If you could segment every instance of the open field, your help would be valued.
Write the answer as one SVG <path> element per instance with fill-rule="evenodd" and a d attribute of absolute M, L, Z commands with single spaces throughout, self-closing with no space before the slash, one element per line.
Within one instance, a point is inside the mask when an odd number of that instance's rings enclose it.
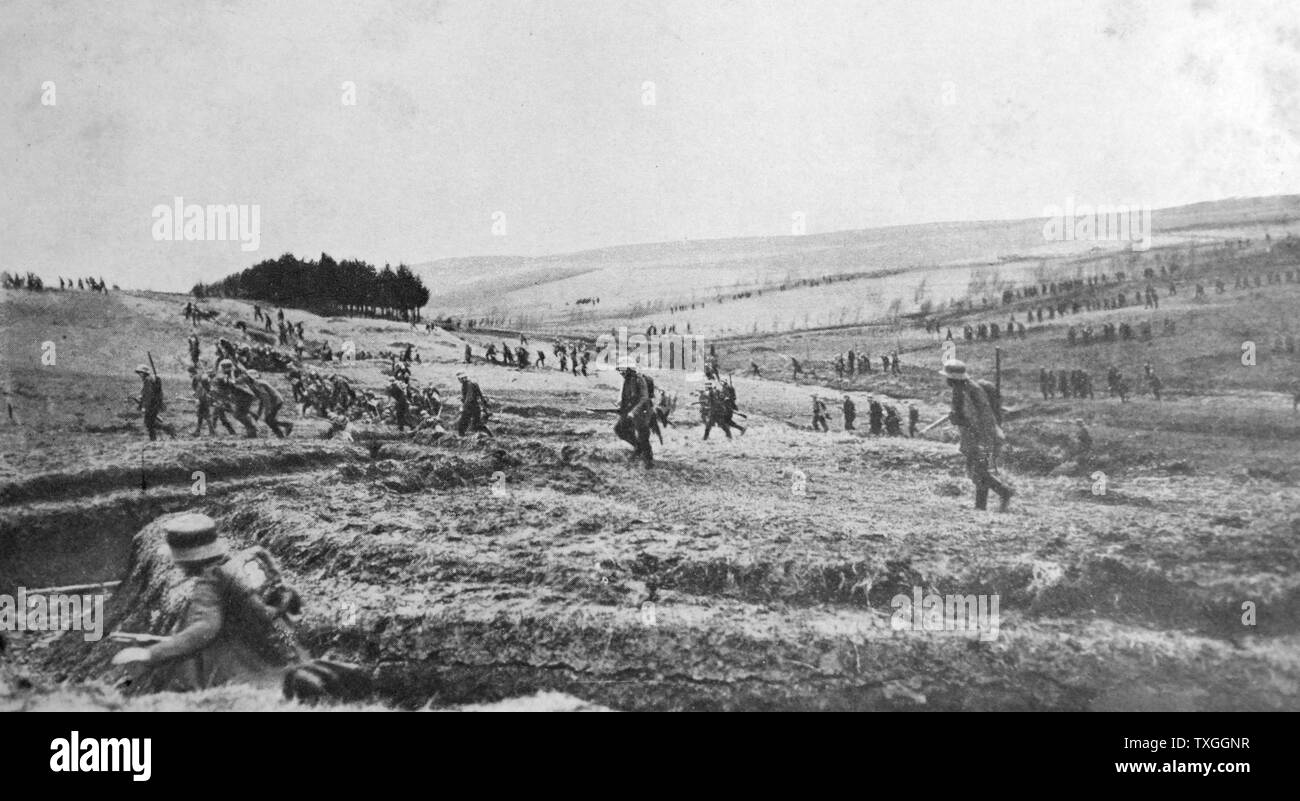
<path fill-rule="evenodd" d="M 1183 278 L 1176 294 L 1148 316 L 1140 307 L 1070 315 L 1018 339 L 1002 340 L 1010 444 L 1003 465 L 1018 493 L 1008 514 L 976 512 L 950 428 L 915 440 L 841 431 L 837 412 L 829 434 L 808 430 L 809 395 L 853 393 L 865 423 L 864 393 L 918 401 L 923 424 L 947 413 L 938 339 L 910 323 L 715 337 L 724 372 L 733 371 L 747 433 L 702 441 L 689 375 L 664 371 L 655 380 L 681 402 L 652 471 L 640 467 L 610 432 L 613 417 L 589 412 L 617 402 L 617 374 L 600 369 L 588 377 L 475 363 L 467 369 L 496 407 L 493 438 L 387 436 L 355 444 L 319 439 L 324 420 L 299 418 L 290 440 L 183 437 L 150 443 L 122 399 L 139 388 L 130 370 L 152 352 L 165 383 L 172 419 L 191 426 L 179 295 L 4 292 L 0 336 L 12 419 L 0 420 L 0 590 L 126 578 L 133 566 L 132 540 L 161 514 L 197 508 L 215 517 L 233 543 L 268 547 L 307 599 L 302 629 L 311 650 L 371 667 L 385 708 L 450 708 L 560 692 L 565 704 L 623 709 L 1300 709 L 1300 422 L 1286 390 L 1297 375 L 1297 357 L 1266 345 L 1280 330 L 1295 332 L 1300 284 L 1228 291 L 1197 303 Z M 105 665 L 115 646 L 69 636 L 15 641 L 5 671 L 34 685 L 18 692 L 27 707 L 264 708 L 272 697 L 235 691 L 124 700 L 101 687 L 121 677 Z M 286 310 L 313 338 L 350 339 L 369 351 L 411 341 L 422 354 L 413 379 L 440 387 L 455 410 L 461 334 L 362 319 L 324 318 Z M 893 600 L 916 592 L 999 597 L 996 637 L 892 629 Z M 1071 323 L 1146 317 L 1174 319 L 1178 334 L 1125 343 L 1067 346 L 1064 331 Z M 829 368 L 829 356 L 848 348 L 903 354 L 902 375 L 840 381 Z M 1088 368 L 1098 383 L 1096 401 L 1036 398 L 1038 366 Z M 1168 401 L 1104 399 L 1104 370 L 1115 362 L 1134 380 L 1149 361 L 1164 378 Z M 251 305 L 226 299 L 217 322 L 200 327 L 205 356 L 234 319 L 252 320 Z M 1073 419 L 1084 418 L 1097 444 L 1088 469 L 1070 469 Z M 329 366 L 376 390 L 388 381 L 378 360 Z M 991 376 L 993 344 L 957 342 L 957 352 L 979 376 Z M 1005 318 L 1013 307 L 945 312 L 944 325 Z M 139 630 L 149 612 L 109 602 L 110 623 Z M 808 360 L 816 374 L 792 381 L 787 355 Z M 1240 364 L 1242 340 L 1260 341 L 1257 366 Z M 1207 270 L 1280 267 L 1260 256 Z M 1108 490 L 1095 495 L 1089 469 L 1105 471 Z M 206 495 L 191 494 L 193 471 L 206 473 Z M 57 363 L 40 363 L 45 341 L 57 344 Z M 1243 604 L 1254 605 L 1256 625 L 1243 625 Z M 550 348 L 544 325 L 530 348 Z M 644 319 L 609 318 L 590 330 Z M 763 377 L 741 375 L 753 359 Z"/>

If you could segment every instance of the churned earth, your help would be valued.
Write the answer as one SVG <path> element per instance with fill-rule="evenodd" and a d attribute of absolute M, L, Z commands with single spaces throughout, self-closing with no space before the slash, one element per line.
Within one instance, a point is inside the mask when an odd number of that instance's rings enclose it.
<path fill-rule="evenodd" d="M 125 579 L 108 603 L 108 627 L 146 632 L 182 589 L 157 547 L 157 517 L 188 509 L 212 514 L 235 545 L 267 547 L 307 600 L 299 631 L 311 652 L 366 665 L 377 679 L 372 707 L 419 709 L 538 704 L 555 708 L 680 709 L 1300 709 L 1300 496 L 1293 471 L 1296 430 L 1279 417 L 1277 435 L 1242 447 L 1240 434 L 1189 425 L 1154 440 L 1131 431 L 1132 421 L 1207 414 L 1192 400 L 1085 406 L 1097 443 L 1092 464 L 1073 468 L 1061 404 L 1028 405 L 1008 421 L 1007 472 L 1018 493 L 1009 513 L 976 512 L 951 432 L 942 426 L 918 440 L 808 430 L 811 392 L 838 402 L 840 388 L 736 377 L 747 432 L 729 440 L 716 429 L 705 442 L 689 393 L 700 385 L 680 372 L 655 377 L 681 404 L 649 471 L 610 432 L 618 393 L 617 374 L 573 375 L 472 364 L 468 369 L 495 405 L 494 437 L 414 437 L 376 430 L 352 443 L 318 439 L 324 421 L 303 418 L 288 440 L 183 437 L 150 443 L 116 399 L 138 390 L 131 369 L 152 351 L 176 420 L 189 414 L 180 296 L 5 292 L 2 337 L 13 419 L 4 421 L 0 495 L 0 591 Z M 230 687 L 194 695 L 138 696 L 107 663 L 118 645 L 64 636 L 9 634 L 4 702 L 11 708 L 301 708 L 274 695 Z M 422 352 L 414 380 L 439 386 L 455 414 L 461 339 L 371 320 L 322 319 L 297 312 L 311 334 L 324 328 L 371 350 L 412 341 Z M 899 599 L 931 594 L 996 597 L 998 614 L 976 632 L 929 631 L 899 616 Z M 865 427 L 865 389 L 918 398 L 923 424 L 942 416 L 942 379 L 918 359 L 897 383 L 852 388 Z M 221 300 L 223 319 L 202 329 L 205 354 L 235 314 L 252 320 L 248 305 Z M 363 361 L 338 368 L 361 385 L 383 386 L 380 361 Z M 41 342 L 58 341 L 58 364 L 41 365 Z M 1088 472 L 1100 464 L 1109 481 L 1100 494 Z"/>

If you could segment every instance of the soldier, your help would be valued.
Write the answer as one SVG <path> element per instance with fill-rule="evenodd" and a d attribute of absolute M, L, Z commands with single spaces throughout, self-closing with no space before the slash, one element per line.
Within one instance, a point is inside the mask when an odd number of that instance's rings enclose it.
<path fill-rule="evenodd" d="M 461 410 L 457 425 L 457 433 L 463 437 L 467 432 L 480 432 L 492 435 L 486 424 L 490 416 L 488 412 L 486 400 L 476 382 L 470 380 L 466 372 L 459 371 L 455 374 L 461 385 L 462 392 L 461 403 Z"/>
<path fill-rule="evenodd" d="M 216 422 L 219 420 L 227 431 L 232 435 L 236 432 L 227 418 L 214 408 L 210 376 L 196 368 L 190 368 L 191 380 L 197 403 L 195 437 L 199 436 L 205 420 L 208 424 L 211 436 L 216 436 Z"/>
<path fill-rule="evenodd" d="M 1091 453 L 1093 445 L 1093 441 L 1083 419 L 1076 419 L 1075 422 L 1077 429 L 1076 435 L 1078 444 L 1078 451 L 1077 460 L 1080 465 L 1084 465 Z"/>
<path fill-rule="evenodd" d="M 536 360 L 535 365 L 540 369 L 545 369 L 545 361 L 546 355 L 544 350 L 540 349 L 536 351 Z"/>
<path fill-rule="evenodd" d="M 581 356 L 581 369 L 583 377 L 588 377 L 588 366 L 590 359 L 590 354 L 587 352 L 583 352 Z"/>
<path fill-rule="evenodd" d="M 814 431 L 820 431 L 825 432 L 829 430 L 827 419 L 827 410 L 824 401 L 815 394 L 811 395 L 812 401 L 812 427 Z"/>
<path fill-rule="evenodd" d="M 624 379 L 618 410 L 619 418 L 614 430 L 618 437 L 633 446 L 632 458 L 642 458 L 647 468 L 653 467 L 653 455 L 649 437 L 653 400 L 653 384 L 650 378 L 639 374 L 634 362 L 625 357 L 620 360 L 618 368 Z"/>
<path fill-rule="evenodd" d="M 1156 401 L 1160 401 L 1161 399 L 1162 382 L 1154 372 L 1155 371 L 1150 371 L 1147 376 L 1147 380 L 1150 390 Z"/>
<path fill-rule="evenodd" d="M 802 370 L 802 366 L 798 359 L 791 357 L 792 369 L 792 378 L 797 381 Z"/>
<path fill-rule="evenodd" d="M 879 436 L 882 432 L 884 412 L 883 408 L 879 401 L 873 396 L 869 396 L 869 433 L 874 436 Z"/>
<path fill-rule="evenodd" d="M 888 436 L 901 436 L 901 420 L 894 405 L 888 403 L 885 407 L 885 416 L 884 420 L 885 430 Z"/>
<path fill-rule="evenodd" d="M 919 412 L 914 402 L 908 402 L 908 437 L 913 438 L 916 436 L 919 419 Z"/>
<path fill-rule="evenodd" d="M 713 381 L 707 381 L 705 387 L 700 396 L 701 416 L 705 426 L 703 439 L 707 440 L 712 428 L 716 425 L 721 428 L 728 439 L 732 438 L 725 411 L 725 400 Z"/>
<path fill-rule="evenodd" d="M 257 395 L 236 379 L 233 362 L 229 359 L 223 359 L 219 365 L 219 373 L 212 382 L 213 396 L 217 406 L 222 410 L 218 413 L 224 420 L 224 411 L 231 411 L 244 428 L 246 438 L 257 438 L 257 430 L 251 418 L 251 406 Z"/>
<path fill-rule="evenodd" d="M 283 399 L 279 392 L 267 382 L 261 378 L 257 371 L 250 370 L 246 374 L 249 385 L 257 398 L 259 407 L 256 416 L 261 418 L 278 438 L 284 438 L 292 430 L 292 424 L 279 422 L 277 416 L 283 405 Z"/>
<path fill-rule="evenodd" d="M 1040 367 L 1039 380 L 1040 391 L 1044 400 L 1049 399 L 1052 395 L 1052 374 L 1044 367 Z"/>
<path fill-rule="evenodd" d="M 191 333 L 187 339 L 188 348 L 192 364 L 197 367 L 200 355 L 200 342 L 197 334 Z"/>
<path fill-rule="evenodd" d="M 290 587 L 266 598 L 252 582 L 250 572 L 235 565 L 211 518 L 201 514 L 184 514 L 167 521 L 163 526 L 173 561 L 187 577 L 194 580 L 179 631 L 149 647 L 127 647 L 113 657 L 114 665 L 143 664 L 151 669 L 146 681 L 152 686 L 171 691 L 192 691 L 234 682 L 268 688 L 281 685 L 283 669 L 298 657 L 292 642 L 276 629 L 276 620 L 301 608 L 300 597 Z M 278 578 L 278 571 L 267 553 L 262 572 Z"/>
<path fill-rule="evenodd" d="M 746 428 L 735 422 L 734 415 L 738 413 L 737 398 L 735 388 L 731 381 L 723 381 L 721 391 L 723 406 L 723 420 L 728 428 L 738 429 L 742 435 L 746 432 Z"/>
<path fill-rule="evenodd" d="M 854 423 L 856 416 L 856 409 L 854 404 L 849 395 L 845 394 L 843 398 L 844 431 L 849 431 L 854 430 Z"/>
<path fill-rule="evenodd" d="M 991 473 L 1005 437 L 997 421 L 996 407 L 999 401 L 990 397 L 991 386 L 984 382 L 977 382 L 969 380 L 964 363 L 955 360 L 947 363 L 942 370 L 952 391 L 952 408 L 950 419 L 959 430 L 961 437 L 960 450 L 966 460 L 967 473 L 975 484 L 975 509 L 987 509 L 988 490 L 993 489 L 1001 498 L 1000 511 L 1006 511 L 1014 491 Z"/>
<path fill-rule="evenodd" d="M 386 392 L 394 400 L 394 414 L 395 422 L 399 431 L 404 431 L 408 424 L 409 402 L 405 386 L 395 377 L 388 385 Z"/>
<path fill-rule="evenodd" d="M 562 348 L 558 350 L 559 368 L 560 372 L 568 372 L 567 352 Z"/>
<path fill-rule="evenodd" d="M 144 414 L 144 424 L 151 441 L 157 440 L 157 433 L 160 429 L 175 440 L 176 436 L 175 428 L 161 418 L 161 414 L 165 409 L 162 384 L 160 377 L 151 374 L 150 368 L 144 365 L 139 365 L 135 371 L 141 378 L 142 382 L 141 394 L 137 402 L 139 408 Z"/>
<path fill-rule="evenodd" d="M 1069 375 L 1066 370 L 1059 370 L 1057 373 L 1059 395 L 1063 398 L 1068 398 L 1071 396 L 1070 392 Z"/>
<path fill-rule="evenodd" d="M 577 345 L 575 344 L 570 347 L 569 357 L 571 373 L 575 378 L 578 374 L 579 364 L 579 353 Z"/>
<path fill-rule="evenodd" d="M 515 354 L 517 367 L 520 369 L 526 369 L 530 366 L 529 361 L 529 354 L 527 349 L 522 345 L 518 347 L 517 346 Z"/>

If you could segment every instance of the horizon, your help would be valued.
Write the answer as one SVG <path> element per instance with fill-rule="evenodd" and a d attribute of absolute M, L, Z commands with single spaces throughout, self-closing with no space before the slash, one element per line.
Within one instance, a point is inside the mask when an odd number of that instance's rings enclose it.
<path fill-rule="evenodd" d="M 51 7 L 31 0 L 17 3 L 1 39 L 7 111 L 0 156 L 14 166 L 0 216 L 8 270 L 53 277 L 92 274 L 120 286 L 182 292 L 286 253 L 412 265 L 476 258 L 538 259 L 622 247 L 791 236 L 794 215 L 808 236 L 922 225 L 1029 221 L 1069 197 L 1093 204 L 1138 203 L 1156 208 L 1300 194 L 1300 108 L 1295 105 L 1300 35 L 1285 2 L 1218 3 L 1207 0 L 1168 0 L 1138 7 L 1074 1 L 822 3 L 810 8 L 741 3 L 701 10 L 684 3 L 528 3 L 288 2 L 270 9 L 235 0 L 173 20 L 142 0 L 111 7 Z M 259 250 L 242 251 L 240 241 L 158 242 L 151 214 L 177 197 L 198 205 L 235 205 L 260 211 Z"/>

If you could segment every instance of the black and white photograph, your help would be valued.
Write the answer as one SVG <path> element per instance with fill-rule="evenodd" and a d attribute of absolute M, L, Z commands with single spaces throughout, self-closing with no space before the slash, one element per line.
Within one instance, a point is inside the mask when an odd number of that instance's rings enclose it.
<path fill-rule="evenodd" d="M 1287 0 L 716 0 L 229 0 L 11 1 L 0 4 L 0 379 L 0 711 L 59 712 L 476 712 L 1300 712 L 1300 16 Z M 1219 724 L 1211 730 L 1133 730 L 1104 772 L 1169 771 L 1183 735 L 1222 757 L 1186 770 L 1249 773 L 1250 746 Z M 50 745 L 51 772 L 83 770 L 100 745 L 71 731 Z"/>

